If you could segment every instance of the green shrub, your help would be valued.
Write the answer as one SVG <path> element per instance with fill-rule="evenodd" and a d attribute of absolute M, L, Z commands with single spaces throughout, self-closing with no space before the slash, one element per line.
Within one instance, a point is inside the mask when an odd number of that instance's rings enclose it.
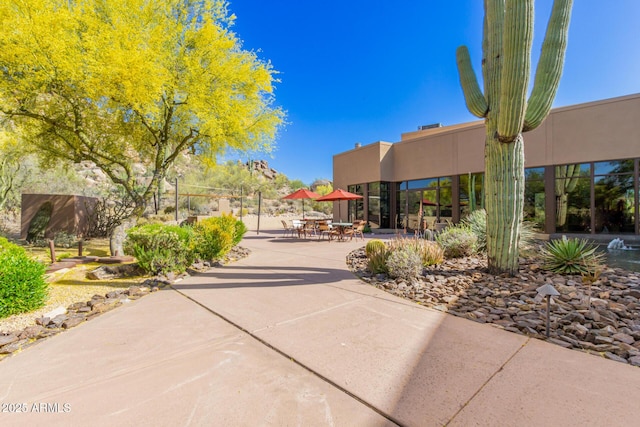
<path fill-rule="evenodd" d="M 123 246 L 126 254 L 133 255 L 142 269 L 147 273 L 154 274 L 173 272 L 183 272 L 193 261 L 194 255 L 190 245 L 193 238 L 193 230 L 189 227 L 181 227 L 173 225 L 153 224 L 146 224 L 129 229 Z"/>
<path fill-rule="evenodd" d="M 72 254 L 68 252 L 66 252 L 59 254 L 57 257 L 57 261 L 61 261 L 65 259 L 71 258 L 72 256 Z"/>
<path fill-rule="evenodd" d="M 365 253 L 367 257 L 368 259 L 374 251 L 385 250 L 386 252 L 386 246 L 384 242 L 382 240 L 378 239 L 372 239 L 367 242 L 367 243 L 365 247 Z"/>
<path fill-rule="evenodd" d="M 474 253 L 477 240 L 476 236 L 468 226 L 460 224 L 460 225 L 448 227 L 437 236 L 437 241 L 443 249 L 445 257 L 452 258 L 458 258 L 468 256 Z"/>
<path fill-rule="evenodd" d="M 4 238 L 0 237 L 0 318 L 31 311 L 43 306 L 48 294 L 48 286 L 44 278 L 45 266 L 31 258 L 22 247 L 9 242 Z"/>
<path fill-rule="evenodd" d="M 233 246 L 240 242 L 247 229 L 243 222 L 230 215 L 221 215 L 223 216 L 207 218 L 199 222 L 194 225 L 194 247 L 197 255 L 201 258 L 207 260 L 214 260 L 222 257 L 231 250 Z"/>
<path fill-rule="evenodd" d="M 415 248 L 409 245 L 404 245 L 390 252 L 386 263 L 389 275 L 393 278 L 411 279 L 421 275 L 423 269 L 421 257 L 415 249 Z"/>
<path fill-rule="evenodd" d="M 591 243 L 587 239 L 577 238 L 568 238 L 564 235 L 561 239 L 553 240 L 546 243 L 541 250 L 541 255 L 543 262 L 543 269 L 557 273 L 564 274 L 571 274 L 594 275 L 600 268 L 603 259 L 603 255 L 596 252 L 597 246 Z"/>
<path fill-rule="evenodd" d="M 235 229 L 233 237 L 233 244 L 234 246 L 238 245 L 248 230 L 244 222 L 238 219 L 235 223 Z"/>

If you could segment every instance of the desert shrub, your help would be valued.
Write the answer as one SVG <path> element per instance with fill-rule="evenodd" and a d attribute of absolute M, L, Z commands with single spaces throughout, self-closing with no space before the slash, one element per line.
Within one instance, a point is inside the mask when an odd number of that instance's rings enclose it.
<path fill-rule="evenodd" d="M 367 242 L 367 243 L 365 247 L 365 253 L 368 258 L 374 251 L 382 250 L 386 250 L 386 246 L 384 242 L 382 240 L 378 239 L 372 239 Z"/>
<path fill-rule="evenodd" d="M 442 247 L 436 242 L 431 241 L 422 239 L 415 239 L 415 246 L 416 250 L 420 256 L 422 261 L 423 266 L 437 265 L 442 263 L 444 260 L 444 251 Z"/>
<path fill-rule="evenodd" d="M 59 231 L 55 233 L 53 240 L 56 247 L 70 248 L 74 246 L 77 242 L 77 237 L 73 234 L 68 233 L 64 231 Z"/>
<path fill-rule="evenodd" d="M 557 273 L 564 274 L 571 274 L 594 275 L 600 268 L 603 259 L 603 255 L 596 252 L 597 246 L 586 239 L 580 238 L 568 238 L 562 235 L 562 239 L 558 239 L 547 242 L 542 248 L 540 254 L 543 261 L 542 265 L 543 269 Z"/>
<path fill-rule="evenodd" d="M 389 251 L 396 251 L 408 247 L 419 255 L 423 266 L 435 265 L 440 264 L 444 261 L 444 249 L 436 242 L 423 239 L 411 238 L 396 238 L 391 241 L 389 245 Z"/>
<path fill-rule="evenodd" d="M 48 286 L 44 279 L 45 269 L 44 265 L 30 257 L 23 248 L 10 242 L 4 238 L 0 237 L 0 319 L 15 314 L 27 312 L 43 306 L 48 294 Z"/>
<path fill-rule="evenodd" d="M 386 273 L 388 272 L 386 262 L 390 252 L 389 252 L 385 243 L 378 239 L 374 239 L 369 241 L 365 247 L 365 252 L 368 259 L 368 269 L 375 274 Z"/>
<path fill-rule="evenodd" d="M 168 206 L 167 206 L 163 209 L 163 213 L 166 214 L 174 214 L 176 209 L 175 210 L 175 206 L 171 205 Z"/>
<path fill-rule="evenodd" d="M 189 227 L 181 227 L 173 225 L 153 224 L 146 224 L 129 229 L 123 246 L 126 254 L 133 255 L 137 260 L 139 265 L 145 272 L 153 274 L 172 272 L 183 272 L 193 261 L 194 255 L 190 245 L 193 238 L 193 230 Z"/>
<path fill-rule="evenodd" d="M 519 243 L 519 249 L 524 252 L 531 251 L 536 245 L 536 234 L 538 230 L 537 226 L 535 223 L 528 221 L 524 221 L 521 226 L 520 238 Z"/>
<path fill-rule="evenodd" d="M 476 248 L 476 252 L 486 252 L 487 239 L 486 238 L 486 229 L 487 215 L 485 209 L 479 209 L 470 213 L 467 217 L 462 220 L 462 224 L 469 228 L 477 237 Z M 534 245 L 536 239 L 535 234 L 537 231 L 535 222 L 524 221 L 521 225 L 520 239 L 519 244 L 519 249 L 523 251 L 530 250 Z"/>
<path fill-rule="evenodd" d="M 86 203 L 85 208 L 88 213 L 88 228 L 85 234 L 88 237 L 105 237 L 110 236 L 115 228 L 132 215 L 135 205 L 130 197 L 125 196 L 122 196 L 111 199 L 101 199 L 94 203 Z"/>
<path fill-rule="evenodd" d="M 393 278 L 409 279 L 420 276 L 423 268 L 420 256 L 413 246 L 405 245 L 391 251 L 386 262 L 389 275 Z"/>
<path fill-rule="evenodd" d="M 445 257 L 452 258 L 458 258 L 468 256 L 474 253 L 477 240 L 476 235 L 472 232 L 468 226 L 460 224 L 458 225 L 449 227 L 442 231 L 437 237 L 437 241 L 443 249 Z"/>
<path fill-rule="evenodd" d="M 466 217 L 461 221 L 462 224 L 468 227 L 471 232 L 475 235 L 477 239 L 476 244 L 476 252 L 486 252 L 487 247 L 486 230 L 487 215 L 485 209 L 479 209 L 473 211 Z"/>
<path fill-rule="evenodd" d="M 195 224 L 194 229 L 195 234 L 194 243 L 195 251 L 200 258 L 207 260 L 219 259 L 231 250 L 234 245 L 240 242 L 244 234 L 247 230 L 243 222 L 236 219 L 231 215 L 222 215 L 218 217 L 207 218 Z"/>

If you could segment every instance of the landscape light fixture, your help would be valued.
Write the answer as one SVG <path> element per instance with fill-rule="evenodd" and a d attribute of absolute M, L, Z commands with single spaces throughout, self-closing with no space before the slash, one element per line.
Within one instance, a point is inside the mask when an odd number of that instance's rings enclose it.
<path fill-rule="evenodd" d="M 547 301 L 546 320 L 546 336 L 549 337 L 550 335 L 550 304 L 552 296 L 559 296 L 560 294 L 552 285 L 548 283 L 536 289 L 539 298 L 546 297 Z"/>

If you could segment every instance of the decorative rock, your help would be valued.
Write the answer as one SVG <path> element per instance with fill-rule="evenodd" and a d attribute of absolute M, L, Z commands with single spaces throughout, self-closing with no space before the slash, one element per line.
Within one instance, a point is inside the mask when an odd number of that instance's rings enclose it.
<path fill-rule="evenodd" d="M 62 328 L 67 329 L 71 328 L 85 321 L 85 317 L 83 316 L 74 316 L 70 318 L 69 318 L 64 322 L 62 324 Z"/>
<path fill-rule="evenodd" d="M 9 334 L 5 335 L 0 335 L 0 346 L 4 346 L 12 343 L 18 341 L 18 336 L 14 334 Z"/>
<path fill-rule="evenodd" d="M 552 338 L 548 338 L 547 341 L 557 345 L 561 346 L 565 348 L 571 348 L 572 346 L 572 344 L 568 342 L 567 342 L 551 337 Z"/>
<path fill-rule="evenodd" d="M 19 338 L 22 339 L 30 339 L 38 337 L 43 331 L 44 330 L 43 326 L 39 325 L 33 325 L 35 326 L 30 326 L 26 328 L 20 333 Z"/>
<path fill-rule="evenodd" d="M 50 320 L 48 324 L 46 326 L 50 328 L 52 327 L 59 328 L 68 318 L 66 314 L 59 314 Z"/>
<path fill-rule="evenodd" d="M 629 363 L 634 366 L 640 366 L 640 356 L 636 356 L 629 358 Z"/>
<path fill-rule="evenodd" d="M 28 340 L 20 340 L 0 347 L 0 354 L 9 354 L 21 349 L 22 346 L 28 342 Z"/>
<path fill-rule="evenodd" d="M 604 355 L 607 359 L 613 360 L 618 362 L 627 363 L 627 360 L 613 353 L 609 352 L 605 352 Z"/>
<path fill-rule="evenodd" d="M 86 273 L 86 278 L 93 280 L 105 280 L 118 278 L 138 276 L 143 274 L 143 270 L 136 264 L 124 264 L 120 265 L 104 265 Z"/>
<path fill-rule="evenodd" d="M 616 340 L 630 345 L 634 343 L 635 339 L 631 336 L 623 333 L 617 333 L 613 335 L 612 334 L 612 338 Z"/>
<path fill-rule="evenodd" d="M 61 314 L 65 314 L 67 313 L 67 309 L 64 307 L 60 306 L 55 309 L 43 315 L 43 317 L 55 318 L 57 316 Z"/>

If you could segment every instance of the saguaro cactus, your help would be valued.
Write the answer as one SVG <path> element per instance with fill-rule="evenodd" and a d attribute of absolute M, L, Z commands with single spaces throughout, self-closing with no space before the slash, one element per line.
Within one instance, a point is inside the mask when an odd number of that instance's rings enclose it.
<path fill-rule="evenodd" d="M 522 133 L 537 128 L 548 114 L 557 90 L 563 67 L 572 4 L 573 0 L 555 0 L 546 33 L 532 91 L 527 101 L 531 61 L 531 48 L 533 36 L 534 0 L 484 0 L 485 9 L 482 64 L 484 85 L 483 94 L 471 65 L 468 49 L 463 45 L 457 49 L 458 69 L 467 107 L 472 114 L 485 119 L 486 132 L 485 149 L 485 203 L 487 214 L 487 247 L 489 270 L 495 273 L 508 273 L 515 276 L 518 269 L 518 245 L 523 212 L 524 196 L 524 149 Z"/>

